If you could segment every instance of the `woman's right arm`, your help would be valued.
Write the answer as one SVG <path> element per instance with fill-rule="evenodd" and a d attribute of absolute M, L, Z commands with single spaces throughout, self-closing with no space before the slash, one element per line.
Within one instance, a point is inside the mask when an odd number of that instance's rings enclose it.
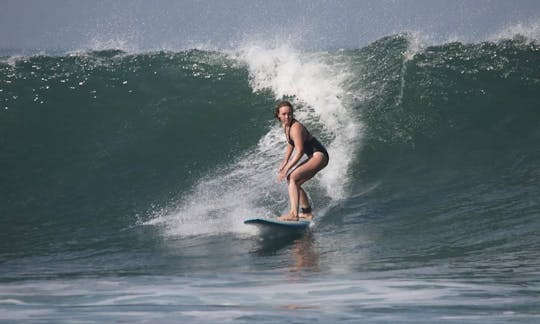
<path fill-rule="evenodd" d="M 287 151 L 286 149 L 285 157 L 279 168 L 279 171 L 280 173 L 287 164 L 293 151 L 293 147 L 291 144 L 287 144 Z"/>

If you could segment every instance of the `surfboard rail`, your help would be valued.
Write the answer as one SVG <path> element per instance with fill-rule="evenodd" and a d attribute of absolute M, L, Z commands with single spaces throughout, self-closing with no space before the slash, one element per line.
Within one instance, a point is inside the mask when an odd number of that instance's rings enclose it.
<path fill-rule="evenodd" d="M 304 230 L 308 229 L 313 222 L 305 220 L 291 221 L 282 221 L 277 219 L 261 218 L 252 218 L 244 220 L 244 224 L 255 225 L 263 227 L 273 227 L 277 229 L 287 230 Z"/>

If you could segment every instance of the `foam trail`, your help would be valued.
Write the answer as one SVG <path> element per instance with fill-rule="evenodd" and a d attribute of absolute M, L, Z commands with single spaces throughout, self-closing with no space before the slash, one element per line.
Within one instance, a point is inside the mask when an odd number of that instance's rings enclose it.
<path fill-rule="evenodd" d="M 158 217 L 146 223 L 164 226 L 167 235 L 179 236 L 202 235 L 200 234 L 215 235 L 225 233 L 235 233 L 254 234 L 253 228 L 243 225 L 242 220 L 249 217 L 260 216 L 268 216 L 276 213 L 267 206 L 276 205 L 284 205 L 286 196 L 285 188 L 276 182 L 275 164 L 282 152 L 275 144 L 281 134 L 279 128 L 274 128 L 260 140 L 256 148 L 252 151 L 247 153 L 231 165 L 215 171 L 211 174 L 200 180 L 193 190 L 186 196 L 175 210 L 158 212 Z"/>
<path fill-rule="evenodd" d="M 236 59 L 246 64 L 250 74 L 250 81 L 254 91 L 265 89 L 271 89 L 277 99 L 286 96 L 293 96 L 297 109 L 296 118 L 309 125 L 310 130 L 326 144 L 331 157 L 330 165 L 307 185 L 308 191 L 319 192 L 319 201 L 323 198 L 328 202 L 339 200 L 346 196 L 347 172 L 357 149 L 361 126 L 355 119 L 352 110 L 352 95 L 344 86 L 351 75 L 346 63 L 322 54 L 303 55 L 287 47 L 270 49 L 258 46 L 246 46 L 235 54 Z M 277 182 L 277 166 L 283 157 L 285 147 L 283 131 L 277 123 L 261 138 L 256 147 L 239 158 L 231 164 L 213 172 L 198 183 L 189 195 L 185 196 L 179 206 L 172 212 L 163 212 L 149 223 L 164 225 L 167 234 L 177 236 L 229 233 L 253 233 L 250 227 L 243 225 L 243 219 L 256 216 L 272 216 L 285 211 L 288 207 L 288 198 L 285 184 Z M 270 119 L 273 107 L 269 107 Z"/>

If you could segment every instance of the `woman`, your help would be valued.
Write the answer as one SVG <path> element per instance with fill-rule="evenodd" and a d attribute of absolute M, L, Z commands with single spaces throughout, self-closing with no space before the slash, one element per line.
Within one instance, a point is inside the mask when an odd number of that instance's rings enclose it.
<path fill-rule="evenodd" d="M 281 216 L 277 219 L 285 221 L 298 221 L 300 217 L 311 221 L 313 216 L 306 192 L 301 187 L 306 181 L 310 179 L 327 165 L 329 160 L 329 156 L 327 151 L 323 145 L 314 137 L 309 132 L 301 123 L 294 119 L 293 112 L 293 108 L 290 102 L 286 101 L 282 101 L 277 106 L 275 112 L 275 117 L 280 121 L 285 132 L 286 139 L 288 143 L 285 157 L 279 168 L 279 173 L 278 180 L 288 179 L 288 189 L 291 209 L 289 213 Z M 308 159 L 304 161 L 295 167 L 300 160 L 303 154 L 307 155 Z M 297 213 L 300 205 L 301 213 Z M 291 160 L 293 149 L 295 153 Z"/>

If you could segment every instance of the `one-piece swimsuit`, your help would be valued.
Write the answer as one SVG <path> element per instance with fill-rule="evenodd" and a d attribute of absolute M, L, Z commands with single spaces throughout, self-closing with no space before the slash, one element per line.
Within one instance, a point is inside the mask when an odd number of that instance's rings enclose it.
<path fill-rule="evenodd" d="M 315 137 L 311 135 L 307 129 L 302 124 L 302 126 L 307 134 L 306 140 L 304 142 L 304 152 L 308 157 L 312 157 L 314 153 L 315 152 L 319 152 L 323 153 L 326 157 L 327 161 L 329 159 L 329 155 L 326 149 L 323 144 L 318 141 Z M 294 143 L 290 138 L 290 128 L 296 121 L 294 119 L 289 128 L 289 133 L 287 134 L 286 132 L 286 138 L 289 144 L 291 144 L 294 148 Z"/>

